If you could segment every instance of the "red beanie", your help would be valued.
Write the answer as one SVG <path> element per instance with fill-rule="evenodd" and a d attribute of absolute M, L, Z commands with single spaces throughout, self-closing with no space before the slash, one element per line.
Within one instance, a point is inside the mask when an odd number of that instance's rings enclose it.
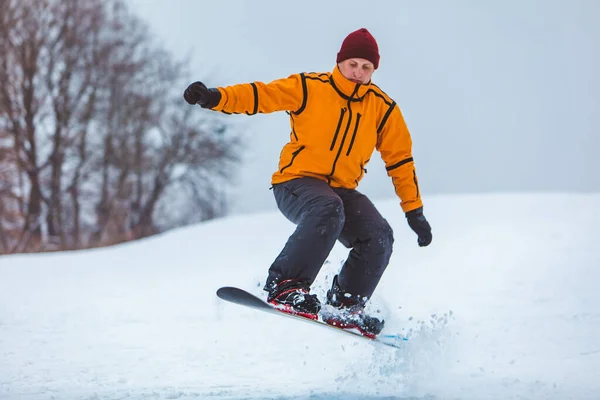
<path fill-rule="evenodd" d="M 363 58 L 373 63 L 375 69 L 378 69 L 379 59 L 380 59 L 377 42 L 367 29 L 362 28 L 349 34 L 343 41 L 341 48 L 337 55 L 337 63 L 341 62 L 350 58 Z"/>

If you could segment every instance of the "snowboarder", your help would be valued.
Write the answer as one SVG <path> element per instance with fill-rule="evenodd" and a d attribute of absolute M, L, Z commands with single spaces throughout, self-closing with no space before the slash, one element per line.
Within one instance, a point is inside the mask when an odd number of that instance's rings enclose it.
<path fill-rule="evenodd" d="M 229 114 L 253 114 L 287 111 L 290 117 L 291 132 L 289 141 L 282 149 L 278 168 L 272 176 L 271 183 L 277 205 L 282 214 L 296 225 L 296 229 L 270 267 L 264 288 L 268 293 L 267 301 L 285 311 L 316 319 L 321 307 L 321 301 L 309 289 L 337 240 L 350 250 L 349 255 L 327 293 L 326 303 L 340 310 L 324 319 L 330 324 L 359 330 L 366 334 L 377 335 L 383 327 L 383 321 L 364 312 L 365 305 L 374 292 L 389 262 L 394 241 L 391 227 L 369 199 L 356 189 L 374 150 L 379 151 L 394 185 L 409 226 L 418 235 L 418 246 L 428 246 L 432 240 L 431 228 L 423 213 L 423 206 L 412 154 L 412 141 L 401 111 L 396 102 L 370 80 L 379 65 L 380 57 L 377 42 L 367 29 L 362 28 L 349 34 L 343 41 L 332 72 L 318 73 L 300 73 L 268 83 L 254 82 L 210 89 L 200 81 L 190 84 L 184 92 L 184 98 L 189 104 Z"/>

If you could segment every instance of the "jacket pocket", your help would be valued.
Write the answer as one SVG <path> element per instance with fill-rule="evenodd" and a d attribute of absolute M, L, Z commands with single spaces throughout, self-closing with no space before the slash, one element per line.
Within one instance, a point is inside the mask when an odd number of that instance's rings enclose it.
<path fill-rule="evenodd" d="M 304 145 L 302 146 L 292 153 L 292 156 L 290 161 L 288 164 L 281 168 L 279 172 L 282 173 L 283 173 L 285 169 L 289 168 L 293 163 L 296 157 L 304 150 L 305 146 Z"/>
<path fill-rule="evenodd" d="M 346 108 L 342 108 L 340 114 L 340 115 L 336 129 L 335 133 L 334 134 L 330 148 L 330 151 L 333 151 L 335 144 L 336 143 L 344 116 L 345 113 L 347 109 Z"/>
<path fill-rule="evenodd" d="M 346 156 L 349 156 L 354 144 L 356 137 L 360 121 L 362 115 L 359 113 L 357 113 L 357 117 L 355 126 L 354 128 L 352 137 L 347 151 Z"/>
<path fill-rule="evenodd" d="M 355 183 L 358 185 L 359 182 L 364 176 L 367 172 L 367 169 L 365 168 L 366 162 L 360 164 L 360 170 L 359 177 L 355 179 Z"/>

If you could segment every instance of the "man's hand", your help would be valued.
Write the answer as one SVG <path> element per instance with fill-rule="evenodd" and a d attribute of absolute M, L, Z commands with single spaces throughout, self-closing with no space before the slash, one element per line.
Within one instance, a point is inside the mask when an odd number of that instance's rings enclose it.
<path fill-rule="evenodd" d="M 183 96 L 186 101 L 191 105 L 197 104 L 204 108 L 212 108 L 216 106 L 219 102 L 221 98 L 220 92 L 216 89 L 209 89 L 201 82 L 197 81 L 189 85 L 186 89 Z"/>
<path fill-rule="evenodd" d="M 423 208 L 421 207 L 410 211 L 405 214 L 409 225 L 412 230 L 418 235 L 418 246 L 423 247 L 428 246 L 432 240 L 431 226 L 430 225 L 423 214 Z"/>

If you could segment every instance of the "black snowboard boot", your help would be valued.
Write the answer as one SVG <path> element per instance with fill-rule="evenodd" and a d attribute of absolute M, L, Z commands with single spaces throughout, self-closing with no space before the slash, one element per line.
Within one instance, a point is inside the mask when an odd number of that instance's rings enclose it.
<path fill-rule="evenodd" d="M 365 336 L 371 338 L 375 338 L 382 330 L 384 326 L 384 321 L 366 314 L 364 310 L 366 299 L 362 298 L 346 293 L 339 287 L 336 274 L 333 280 L 332 288 L 327 293 L 327 304 L 336 309 L 332 312 L 323 312 L 323 320 L 328 324 L 345 329 L 355 329 Z"/>
<path fill-rule="evenodd" d="M 285 280 L 281 282 L 275 282 L 268 287 L 268 293 L 267 301 L 280 310 L 288 313 L 297 315 L 311 319 L 318 320 L 318 314 L 321 308 L 321 304 L 316 295 L 309 294 L 310 290 L 310 284 L 294 280 Z"/>

